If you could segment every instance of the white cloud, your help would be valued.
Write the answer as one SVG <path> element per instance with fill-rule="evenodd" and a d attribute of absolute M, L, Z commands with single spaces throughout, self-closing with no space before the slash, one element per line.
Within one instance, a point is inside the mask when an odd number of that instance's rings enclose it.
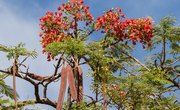
<path fill-rule="evenodd" d="M 20 11 L 15 10 L 11 10 L 4 1 L 1 0 L 0 3 L 0 44 L 2 44 L 10 46 L 16 45 L 21 42 L 25 43 L 27 48 L 28 48 L 31 50 L 35 49 L 41 53 L 41 46 L 39 43 L 38 32 L 39 34 L 39 27 L 38 23 L 29 19 L 26 19 L 26 16 L 22 17 L 23 16 L 17 16 L 19 15 L 15 13 L 19 13 L 23 11 L 19 10 Z M 50 67 L 48 62 L 46 62 L 46 58 L 45 55 L 43 55 L 39 54 L 39 57 L 35 60 L 33 61 L 32 59 L 28 60 L 30 62 L 26 62 L 30 65 L 30 71 L 32 71 L 37 72 L 35 73 L 42 72 L 39 74 L 43 74 L 45 72 L 46 75 L 49 71 L 52 71 L 52 67 L 51 65 Z M 22 80 L 18 79 L 17 82 L 17 88 L 18 92 L 20 95 L 21 100 L 24 100 L 34 98 L 34 94 L 32 85 L 29 84 Z M 4 54 L 1 51 L 0 53 L 0 57 L 1 61 L 0 65 L 0 69 L 3 69 L 11 65 L 11 61 L 8 61 Z M 6 79 L 7 84 L 12 85 L 12 77 L 10 77 Z M 43 69 L 46 68 L 46 70 Z M 49 108 L 47 107 L 46 107 L 47 109 Z"/>
<path fill-rule="evenodd" d="M 1 39 L 0 43 L 7 44 L 8 42 L 8 45 L 11 44 L 13 45 L 18 43 L 21 42 L 25 42 L 29 47 L 31 43 L 32 44 L 35 46 L 38 45 L 38 44 L 37 34 L 39 30 L 38 29 L 38 24 L 32 21 L 26 21 L 25 18 L 20 18 L 15 14 L 19 12 L 14 12 L 13 10 L 9 10 L 7 6 L 6 8 L 6 4 L 1 1 L 0 4 L 0 39 Z"/>

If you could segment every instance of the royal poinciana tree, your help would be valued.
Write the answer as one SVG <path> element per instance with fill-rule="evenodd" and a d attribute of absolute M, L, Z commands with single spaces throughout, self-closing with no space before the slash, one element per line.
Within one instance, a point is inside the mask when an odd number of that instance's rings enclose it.
<path fill-rule="evenodd" d="M 70 0 L 70 1 L 59 6 L 57 12 L 47 12 L 40 20 L 40 27 L 41 31 L 39 35 L 41 37 L 42 53 L 46 55 L 48 61 L 56 61 L 55 69 L 51 76 L 43 76 L 30 72 L 28 66 L 24 64 L 27 58 L 31 56 L 34 58 L 36 57 L 36 51 L 28 51 L 20 44 L 14 47 L 8 47 L 0 44 L 0 51 L 6 52 L 8 59 L 14 60 L 12 66 L 0 71 L 3 74 L 1 79 L 0 90 L 4 89 L 5 91 L 0 92 L 14 99 L 15 103 L 10 103 L 11 101 L 0 98 L 1 109 L 20 109 L 27 105 L 39 103 L 49 105 L 59 110 L 97 110 L 102 109 L 106 110 L 111 107 L 121 110 L 125 109 L 130 110 L 159 109 L 157 110 L 168 109 L 178 109 L 179 100 L 176 96 L 180 88 L 179 79 L 180 81 L 180 62 L 179 64 L 180 56 L 179 57 L 180 49 L 180 28 L 174 25 L 175 21 L 173 17 L 164 17 L 159 24 L 153 26 L 151 17 L 132 19 L 127 19 L 120 8 L 113 8 L 105 12 L 97 18 L 93 18 L 92 14 L 89 11 L 89 7 L 84 5 L 84 0 Z M 34 90 L 35 99 L 23 101 L 17 101 L 16 90 L 16 76 L 30 83 L 34 86 Z M 93 92 L 92 96 L 85 94 L 83 90 L 83 81 L 84 83 L 83 74 L 88 73 L 82 70 L 87 64 L 89 67 L 88 75 L 92 77 L 91 89 Z M 50 100 L 47 95 L 48 85 L 60 79 L 60 83 L 58 100 Z M 141 56 L 144 57 L 149 57 L 143 63 L 132 55 L 132 52 L 136 49 L 136 45 L 143 45 L 139 47 L 143 50 L 144 49 L 152 55 L 150 56 Z M 13 75 L 13 90 L 2 81 L 9 75 Z M 94 41 L 89 42 L 88 38 L 94 33 L 98 33 L 99 31 L 103 34 Z M 39 87 L 43 85 L 43 97 L 40 97 Z M 20 61 L 19 57 L 24 57 L 24 60 Z M 22 71 L 25 67 L 26 71 Z"/>

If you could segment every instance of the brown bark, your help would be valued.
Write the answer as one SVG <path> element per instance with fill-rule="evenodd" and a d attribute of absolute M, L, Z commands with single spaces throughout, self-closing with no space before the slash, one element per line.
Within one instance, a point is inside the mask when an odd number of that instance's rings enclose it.
<path fill-rule="evenodd" d="M 82 70 L 80 66 L 78 66 L 78 78 L 77 76 L 78 80 L 78 88 L 77 86 L 78 97 L 77 101 L 80 102 L 82 102 L 83 98 L 83 77 Z"/>
<path fill-rule="evenodd" d="M 14 96 L 15 106 L 15 110 L 17 110 L 18 109 L 17 104 L 17 100 L 16 87 L 16 75 L 18 71 L 17 63 L 17 59 L 15 58 L 14 57 L 13 68 L 13 86 L 14 94 L 13 92 Z"/>

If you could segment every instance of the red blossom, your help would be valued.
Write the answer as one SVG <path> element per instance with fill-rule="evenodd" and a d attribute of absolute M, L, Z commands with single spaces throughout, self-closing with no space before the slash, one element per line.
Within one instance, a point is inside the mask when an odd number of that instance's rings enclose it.
<path fill-rule="evenodd" d="M 96 28 L 97 32 L 98 30 L 102 30 L 101 32 L 105 33 L 108 36 L 114 37 L 114 39 L 119 41 L 127 39 L 127 40 L 132 41 L 133 45 L 136 45 L 136 42 L 141 42 L 143 45 L 148 44 L 149 48 L 150 47 L 150 43 L 149 42 L 153 36 L 152 29 L 153 28 L 152 24 L 149 19 L 150 18 L 143 19 L 145 18 L 139 19 L 141 18 L 135 19 L 121 20 L 121 18 L 125 18 L 125 16 L 126 15 L 122 14 L 122 10 L 118 8 L 116 8 L 116 11 L 109 10 L 103 15 L 97 18 Z"/>
<path fill-rule="evenodd" d="M 119 91 L 118 94 L 121 96 L 125 96 L 127 93 L 124 91 L 120 91 L 120 87 L 121 86 L 116 85 L 112 85 L 112 89 L 115 90 Z"/>
<path fill-rule="evenodd" d="M 45 48 L 46 48 L 48 44 L 55 42 L 64 42 L 67 38 L 71 36 L 70 33 L 74 33 L 76 30 L 78 26 L 78 22 L 80 21 L 84 21 L 86 26 L 88 26 L 94 19 L 92 15 L 89 11 L 89 7 L 88 6 L 84 6 L 84 0 L 70 0 L 70 1 L 66 3 L 62 3 L 62 5 L 58 7 L 58 11 L 56 12 L 47 12 L 45 16 L 43 16 L 40 20 L 40 29 L 42 30 L 39 34 L 39 36 L 43 39 L 39 42 L 41 42 L 43 48 L 43 53 L 46 53 Z M 145 47 L 144 45 L 148 44 L 148 47 L 152 47 L 150 41 L 153 36 L 152 29 L 153 28 L 152 24 L 148 18 L 144 18 L 140 19 L 140 18 L 136 19 L 132 19 L 124 20 L 125 16 L 120 8 L 116 8 L 115 10 L 113 9 L 106 12 L 101 16 L 97 18 L 97 22 L 95 26 L 96 30 L 101 30 L 102 33 L 106 34 L 106 36 L 110 36 L 113 37 L 115 42 L 117 42 L 125 40 L 127 45 L 128 40 L 132 42 L 135 46 L 137 42 L 143 43 L 143 47 Z M 52 57 L 50 53 L 48 53 L 48 60 Z"/>
<path fill-rule="evenodd" d="M 88 6 L 84 6 L 84 0 L 70 0 L 70 1 L 66 3 L 62 3 L 62 5 L 58 7 L 58 11 L 56 12 L 47 12 L 45 16 L 43 16 L 40 20 L 40 29 L 42 30 L 39 35 L 42 39 L 40 42 L 41 42 L 43 48 L 43 53 L 46 53 L 45 48 L 46 48 L 48 44 L 55 42 L 64 42 L 65 39 L 70 36 L 69 34 L 75 31 L 76 31 L 78 25 L 78 21 L 84 21 L 86 25 L 89 25 L 94 19 L 89 11 L 89 7 Z M 50 53 L 48 53 L 48 58 L 46 59 L 50 60 L 52 57 Z M 68 16 L 72 17 L 69 20 Z"/>
<path fill-rule="evenodd" d="M 60 5 L 58 8 L 59 12 L 61 9 Z"/>
<path fill-rule="evenodd" d="M 127 93 L 123 91 L 120 91 L 119 94 L 121 96 L 125 96 Z"/>

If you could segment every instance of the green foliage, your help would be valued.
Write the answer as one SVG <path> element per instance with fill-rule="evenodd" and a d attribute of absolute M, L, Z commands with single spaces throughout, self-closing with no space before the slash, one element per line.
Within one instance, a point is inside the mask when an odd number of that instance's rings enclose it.
<path fill-rule="evenodd" d="M 93 57 L 91 58 L 89 57 L 91 64 L 95 71 L 94 70 L 92 74 L 97 73 L 94 77 L 94 82 L 92 88 L 94 92 L 102 95 L 104 91 L 102 89 L 105 83 L 108 92 L 106 92 L 109 98 L 109 105 L 115 106 L 118 108 L 130 110 L 134 109 L 137 110 L 151 109 L 155 110 L 170 109 L 177 109 L 179 102 L 176 95 L 172 95 L 174 91 L 178 91 L 180 87 L 179 86 L 179 63 L 180 59 L 179 54 L 179 46 L 180 40 L 179 27 L 174 26 L 175 19 L 170 17 L 164 17 L 161 21 L 154 29 L 155 36 L 153 40 L 153 47 L 150 52 L 154 52 L 153 50 L 158 49 L 162 51 L 155 51 L 152 56 L 148 58 L 145 65 L 141 64 L 136 66 L 134 65 L 142 62 L 140 62 L 131 56 L 132 48 L 127 46 L 122 43 L 114 46 L 108 46 L 105 50 L 100 42 L 91 43 L 95 47 L 91 49 L 92 55 L 90 54 L 88 55 Z M 116 70 L 120 70 L 120 73 L 124 73 L 119 77 L 113 74 L 114 72 L 111 65 L 118 65 L 115 72 L 119 72 Z M 108 74 L 100 68 L 98 67 L 105 66 L 108 68 Z M 105 43 L 106 46 L 113 43 L 109 38 Z M 118 86 L 118 89 L 112 89 L 112 85 Z M 121 95 L 124 91 L 127 95 Z M 162 46 L 162 50 L 158 48 Z M 98 70 L 100 72 L 95 72 Z M 170 93 L 171 95 L 166 95 Z"/>
<path fill-rule="evenodd" d="M 82 102 L 77 104 L 73 103 L 71 107 L 72 110 L 102 110 L 103 108 L 104 107 L 100 104 L 96 104 L 98 105 L 90 104 L 89 106 L 88 102 L 89 101 L 85 102 Z M 64 103 L 64 107 L 65 105 L 64 110 L 68 110 L 66 107 L 66 103 Z M 89 103 L 91 103 L 90 101 Z"/>
<path fill-rule="evenodd" d="M 9 99 L 2 99 L 0 96 L 0 109 L 3 110 L 4 107 L 3 106 L 8 104 L 12 104 L 11 103 Z"/>
<path fill-rule="evenodd" d="M 37 56 L 37 53 L 34 51 L 28 51 L 25 47 L 24 49 L 25 44 L 21 43 L 17 44 L 19 45 L 13 47 L 9 47 L 2 45 L 0 45 L 0 51 L 8 53 L 7 56 L 7 57 L 9 60 L 15 57 L 18 58 L 20 56 L 27 56 L 25 57 L 29 56 L 28 57 L 30 56 L 34 58 L 38 57 Z"/>
<path fill-rule="evenodd" d="M 13 89 L 9 86 L 6 84 L 4 80 L 7 76 L 6 74 L 0 74 L 0 109 L 4 110 L 3 109 L 4 107 L 8 105 L 11 105 L 13 103 L 9 100 L 14 98 L 12 97 L 14 96 L 13 93 Z M 5 100 L 4 96 L 8 96 L 7 97 Z M 19 97 L 18 93 L 17 96 L 18 97 Z"/>
<path fill-rule="evenodd" d="M 2 45 L 0 45 L 0 51 L 7 53 L 7 57 L 9 61 L 11 59 L 15 58 L 13 59 L 17 59 L 21 56 L 30 57 L 36 58 L 37 57 L 37 53 L 34 51 L 29 51 L 25 48 L 24 47 L 25 45 L 21 43 L 19 44 L 18 45 L 13 47 L 9 47 Z M 13 99 L 14 97 L 14 93 L 13 93 L 14 91 L 10 86 L 6 85 L 5 81 L 3 80 L 8 76 L 4 74 L 0 74 L 0 93 L 2 96 L 5 95 L 10 98 Z M 11 109 L 9 110 L 13 109 L 12 107 L 6 108 L 6 106 L 10 106 L 14 103 L 12 103 L 7 99 L 8 100 L 0 98 L 0 105 L 3 107 L 1 108 L 0 109 L 4 110 L 9 109 Z M 18 93 L 17 96 L 18 97 L 19 97 Z M 26 60 L 25 58 L 24 62 Z"/>
<path fill-rule="evenodd" d="M 84 55 L 86 50 L 85 51 L 86 47 L 85 49 L 85 44 L 84 42 L 79 40 L 79 39 L 70 38 L 68 39 L 62 43 L 63 42 L 58 42 L 52 43 L 47 46 L 46 51 L 50 52 L 53 56 L 55 56 L 59 54 L 64 52 L 68 55 L 71 54 L 75 55 L 80 56 Z"/>
<path fill-rule="evenodd" d="M 175 18 L 174 17 L 170 17 L 168 16 L 164 18 L 163 18 L 159 24 L 154 28 L 154 32 L 156 36 L 153 41 L 154 44 L 157 44 L 162 43 L 163 39 L 166 39 L 166 43 L 168 43 L 170 47 L 169 52 L 171 54 L 179 54 L 180 52 L 180 27 L 174 26 L 175 22 Z"/>
<path fill-rule="evenodd" d="M 12 100 L 13 98 L 13 90 L 10 86 L 6 85 L 5 80 L 4 82 L 4 77 L 6 77 L 6 75 L 4 74 L 0 74 L 0 93 L 5 95 L 11 98 Z M 18 97 L 18 94 L 17 95 Z"/>
<path fill-rule="evenodd" d="M 118 107 L 125 108 L 128 110 L 132 110 L 133 109 L 137 110 L 152 109 L 157 109 L 159 110 L 167 108 L 167 109 L 171 108 L 172 109 L 179 106 L 177 105 L 179 104 L 174 104 L 174 102 L 176 98 L 175 96 L 171 97 L 167 97 L 166 95 L 160 95 L 163 94 L 167 93 L 171 90 L 163 86 L 170 83 L 165 80 L 161 79 L 157 76 L 155 76 L 151 74 L 153 72 L 150 72 L 145 74 L 143 73 L 142 73 L 139 75 L 131 75 L 127 77 L 126 76 L 122 76 L 117 79 L 112 83 L 114 83 L 119 87 L 117 88 L 112 88 L 111 85 L 109 85 L 109 89 L 110 87 L 111 89 L 108 90 L 108 95 L 112 102 L 111 105 L 116 105 L 117 109 Z M 126 92 L 126 94 L 122 94 L 122 92 Z M 157 70 L 153 71 L 154 72 Z"/>

